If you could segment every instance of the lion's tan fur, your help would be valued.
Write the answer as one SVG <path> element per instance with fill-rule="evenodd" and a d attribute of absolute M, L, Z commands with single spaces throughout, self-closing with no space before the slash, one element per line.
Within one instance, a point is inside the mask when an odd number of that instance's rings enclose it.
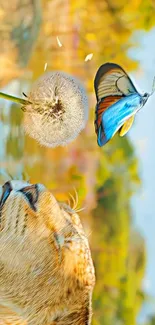
<path fill-rule="evenodd" d="M 0 325 L 10 324 L 14 325 L 18 324 L 17 317 L 21 318 L 21 324 L 25 325 L 86 325 L 91 323 L 91 306 L 92 292 L 95 280 L 94 271 L 88 242 L 79 218 L 77 214 L 70 214 L 63 209 L 62 205 L 59 205 L 53 195 L 47 189 L 43 188 L 39 191 L 36 211 L 33 210 L 25 199 L 22 193 L 13 189 L 7 199 L 1 212 L 0 249 Z M 6 316 L 8 312 L 8 324 L 4 316 L 4 309 Z M 12 318 L 12 323 L 9 323 L 9 317 Z M 15 314 L 17 318 L 15 322 L 14 320 Z"/>

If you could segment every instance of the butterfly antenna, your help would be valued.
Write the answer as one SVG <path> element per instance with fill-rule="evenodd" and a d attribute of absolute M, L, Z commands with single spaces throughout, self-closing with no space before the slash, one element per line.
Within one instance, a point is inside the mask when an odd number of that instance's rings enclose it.
<path fill-rule="evenodd" d="M 150 96 L 153 95 L 154 91 L 155 93 L 155 75 L 154 77 L 152 87 L 152 93 L 151 91 Z"/>

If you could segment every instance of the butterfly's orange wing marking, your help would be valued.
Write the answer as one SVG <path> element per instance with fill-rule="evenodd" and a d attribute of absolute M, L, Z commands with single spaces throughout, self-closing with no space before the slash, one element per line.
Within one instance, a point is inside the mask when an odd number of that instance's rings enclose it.
<path fill-rule="evenodd" d="M 96 133 L 98 132 L 98 128 L 99 128 L 101 124 L 102 116 L 103 112 L 116 102 L 120 100 L 123 97 L 122 96 L 117 96 L 119 95 L 115 96 L 109 96 L 104 98 L 96 107 L 96 116 L 95 125 Z"/>

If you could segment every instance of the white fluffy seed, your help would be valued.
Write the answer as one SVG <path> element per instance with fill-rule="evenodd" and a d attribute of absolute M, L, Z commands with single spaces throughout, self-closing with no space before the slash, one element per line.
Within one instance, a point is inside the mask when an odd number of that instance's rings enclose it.
<path fill-rule="evenodd" d="M 58 36 L 56 37 L 57 41 L 59 47 L 62 47 L 62 42 L 61 44 L 60 40 Z"/>
<path fill-rule="evenodd" d="M 90 61 L 92 59 L 93 55 L 93 53 L 88 54 L 85 58 L 85 62 Z"/>

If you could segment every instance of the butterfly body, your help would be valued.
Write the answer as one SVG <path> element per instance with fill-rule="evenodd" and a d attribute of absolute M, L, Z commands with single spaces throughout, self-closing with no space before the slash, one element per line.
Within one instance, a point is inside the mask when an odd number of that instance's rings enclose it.
<path fill-rule="evenodd" d="M 99 146 L 103 146 L 113 137 L 115 133 L 119 130 L 121 136 L 125 135 L 133 124 L 135 114 L 144 106 L 150 95 L 151 94 L 146 93 L 142 95 L 137 91 L 134 85 L 129 77 L 123 69 L 119 65 L 111 63 L 107 63 L 102 65 L 97 72 L 94 82 L 95 91 L 96 93 L 97 102 L 95 114 L 96 115 L 95 122 L 95 128 L 97 135 L 97 141 Z"/>

